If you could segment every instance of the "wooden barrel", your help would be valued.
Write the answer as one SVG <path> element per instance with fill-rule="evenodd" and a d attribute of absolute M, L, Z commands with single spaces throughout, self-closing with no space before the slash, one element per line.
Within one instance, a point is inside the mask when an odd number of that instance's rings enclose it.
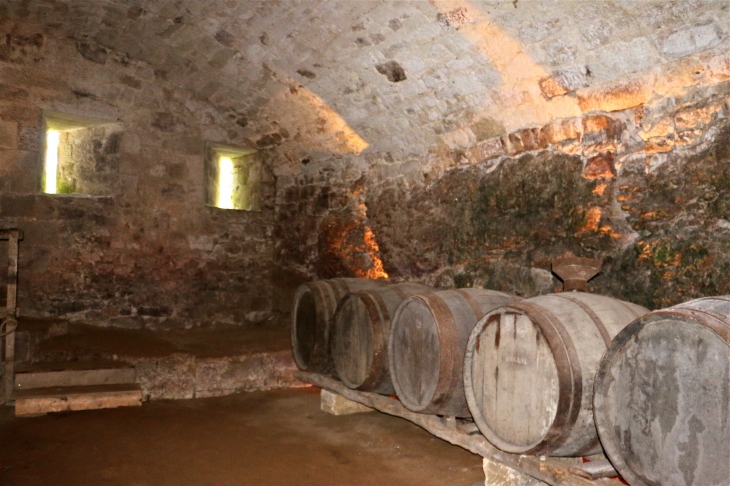
<path fill-rule="evenodd" d="M 390 284 L 386 282 L 365 279 L 349 278 L 337 278 L 339 279 L 324 280 L 301 284 L 295 294 L 291 325 L 291 337 L 294 359 L 300 370 L 321 373 L 330 373 L 334 371 L 330 349 L 331 340 L 330 336 L 336 310 L 342 299 L 351 292 L 366 289 L 379 288 Z"/>
<path fill-rule="evenodd" d="M 431 292 L 411 297 L 404 301 L 398 309 L 393 320 L 388 349 L 391 377 L 396 394 L 403 405 L 414 412 L 463 417 L 470 417 L 463 386 L 463 358 L 469 336 L 476 322 L 487 313 L 499 307 L 520 299 L 501 292 L 481 289 L 461 289 Z"/>
<path fill-rule="evenodd" d="M 730 484 L 730 296 L 699 299 L 648 314 L 635 321 L 618 334 L 602 359 L 595 383 L 594 412 L 598 432 L 607 455 L 620 474 L 633 486 L 717 486 Z"/>
<path fill-rule="evenodd" d="M 502 307 L 485 315 L 472 330 L 466 350 L 464 377 L 467 402 L 475 422 L 482 433 L 493 445 L 507 452 L 524 454 L 566 456 L 584 455 L 599 452 L 600 447 L 594 424 L 592 409 L 593 383 L 601 356 L 615 335 L 633 320 L 649 311 L 643 307 L 607 297 L 579 292 L 567 292 L 536 297 Z"/>
<path fill-rule="evenodd" d="M 394 390 L 390 378 L 387 349 L 392 317 L 401 303 L 410 296 L 435 290 L 429 286 L 413 283 L 401 283 L 378 289 L 358 291 L 347 296 L 342 302 L 336 316 L 332 340 L 332 354 L 337 375 L 348 388 L 385 394 L 393 394 Z"/>

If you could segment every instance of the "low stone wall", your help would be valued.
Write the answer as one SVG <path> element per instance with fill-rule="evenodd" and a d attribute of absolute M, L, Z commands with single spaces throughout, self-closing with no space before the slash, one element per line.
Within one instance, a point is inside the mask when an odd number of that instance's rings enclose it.
<path fill-rule="evenodd" d="M 297 370 L 290 351 L 268 353 L 259 353 L 248 355 L 199 359 L 192 355 L 178 354 L 161 358 L 146 358 L 130 360 L 135 366 L 138 380 L 146 397 L 150 399 L 184 399 L 221 396 L 239 392 L 294 387 L 307 386 L 293 377 Z"/>
<path fill-rule="evenodd" d="M 42 320 L 21 318 L 16 341 L 16 361 L 24 366 L 30 363 L 46 363 L 62 368 L 65 362 L 98 362 L 102 368 L 105 362 L 112 361 L 134 365 L 136 372 L 136 379 L 147 399 L 185 399 L 218 396 L 247 391 L 306 386 L 293 376 L 297 370 L 291 350 L 287 348 L 288 333 L 281 331 L 255 334 L 255 330 L 240 329 L 234 326 L 218 329 L 175 331 L 173 337 L 166 333 L 155 333 L 75 325 L 62 320 Z M 191 342 L 196 345 L 187 349 Z"/>

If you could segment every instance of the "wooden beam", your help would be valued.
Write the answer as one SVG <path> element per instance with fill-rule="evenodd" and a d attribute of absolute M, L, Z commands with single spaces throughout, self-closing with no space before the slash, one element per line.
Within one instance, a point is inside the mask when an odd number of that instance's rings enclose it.
<path fill-rule="evenodd" d="M 99 385 L 75 387 L 59 387 L 19 391 L 14 394 L 15 402 L 15 416 L 44 414 L 53 412 L 87 410 L 128 406 L 142 406 L 142 392 L 139 384 L 119 384 L 117 385 Z"/>
<path fill-rule="evenodd" d="M 21 231 L 17 229 L 5 230 L 8 231 L 8 268 L 7 291 L 6 308 L 13 310 L 17 308 L 17 281 L 18 267 L 19 241 L 23 236 Z"/>
<path fill-rule="evenodd" d="M 23 237 L 23 232 L 16 228 L 0 230 L 0 239 L 8 240 L 8 270 L 6 308 L 0 312 L 0 317 L 3 321 L 0 330 L 4 337 L 5 342 L 4 351 L 4 377 L 5 401 L 9 400 L 14 390 L 14 377 L 15 331 L 17 324 L 15 318 L 18 314 L 17 307 L 17 286 L 19 242 Z"/>
<path fill-rule="evenodd" d="M 13 234 L 17 239 L 22 240 L 24 236 L 23 231 L 17 228 L 0 229 L 0 240 L 7 240 Z"/>
<path fill-rule="evenodd" d="M 15 348 L 15 331 L 17 327 L 17 321 L 12 317 L 8 317 L 0 326 L 0 333 L 5 334 L 4 338 L 5 342 L 4 357 L 4 363 L 3 361 L 4 371 L 3 377 L 4 383 L 4 402 L 10 401 L 14 390 L 14 370 Z"/>
<path fill-rule="evenodd" d="M 617 477 L 619 474 L 608 460 L 602 459 L 588 462 L 578 466 L 570 467 L 569 472 L 588 479 L 596 479 L 610 477 Z"/>

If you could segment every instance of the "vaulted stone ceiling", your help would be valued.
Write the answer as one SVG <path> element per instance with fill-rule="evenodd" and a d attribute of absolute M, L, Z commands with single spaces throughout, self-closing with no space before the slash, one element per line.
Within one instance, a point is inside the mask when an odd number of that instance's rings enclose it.
<path fill-rule="evenodd" d="M 469 147 L 480 141 L 525 127 L 543 125 L 553 119 L 573 117 L 596 108 L 591 99 L 591 89 L 618 81 L 639 80 L 642 86 L 620 88 L 644 99 L 683 86 L 684 77 L 691 76 L 680 64 L 681 58 L 712 50 L 726 52 L 730 10 L 724 0 L 706 1 L 501 1 L 379 1 L 361 0 L 253 1 L 233 0 L 119 1 L 79 0 L 71 1 L 9 1 L 0 6 L 4 32 L 37 33 L 40 29 L 53 39 L 72 40 L 82 56 L 98 64 L 120 63 L 121 84 L 112 78 L 106 87 L 83 71 L 67 81 L 72 91 L 108 99 L 110 90 L 118 97 L 133 96 L 135 88 L 171 90 L 165 96 L 178 98 L 189 106 L 192 118 L 214 117 L 229 128 L 208 137 L 263 147 L 279 147 L 277 162 L 281 176 L 298 172 L 301 158 L 326 154 L 351 154 L 361 161 L 398 160 L 423 156 Z"/>

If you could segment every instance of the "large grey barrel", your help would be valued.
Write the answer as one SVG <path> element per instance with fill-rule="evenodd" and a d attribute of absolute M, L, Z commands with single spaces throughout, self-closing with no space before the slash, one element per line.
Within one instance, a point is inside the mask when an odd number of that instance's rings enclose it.
<path fill-rule="evenodd" d="M 300 370 L 321 373 L 330 373 L 334 370 L 330 350 L 330 335 L 336 309 L 343 298 L 349 293 L 360 290 L 383 287 L 387 282 L 364 279 L 350 278 L 338 278 L 340 279 L 323 280 L 302 284 L 296 291 L 291 319 L 291 337 L 294 359 Z"/>
<path fill-rule="evenodd" d="M 633 320 L 649 311 L 643 307 L 607 297 L 579 292 L 567 292 L 536 297 L 508 305 L 490 312 L 477 323 L 470 336 L 465 357 L 465 390 L 469 408 L 480 431 L 495 446 L 508 452 L 524 454 L 566 456 L 583 455 L 601 451 L 594 424 L 592 406 L 593 383 L 601 356 L 615 335 Z"/>
<path fill-rule="evenodd" d="M 389 357 L 391 378 L 398 398 L 405 407 L 415 412 L 464 417 L 470 416 L 463 387 L 463 358 L 470 332 L 481 317 L 494 309 L 520 299 L 501 292 L 481 289 L 458 289 L 432 292 L 411 297 L 403 302 L 397 311 L 393 321 L 389 343 Z"/>
<path fill-rule="evenodd" d="M 337 312 L 332 339 L 332 355 L 337 375 L 348 388 L 385 394 L 394 394 L 389 372 L 387 347 L 392 319 L 399 305 L 410 296 L 435 290 L 433 288 L 414 283 L 401 283 L 382 288 L 355 292 L 345 298 Z"/>
<path fill-rule="evenodd" d="M 614 340 L 602 359 L 595 383 L 594 410 L 598 432 L 607 455 L 620 474 L 633 486 L 725 486 L 730 484 L 730 296 L 699 299 L 647 314 L 624 329 Z"/>

